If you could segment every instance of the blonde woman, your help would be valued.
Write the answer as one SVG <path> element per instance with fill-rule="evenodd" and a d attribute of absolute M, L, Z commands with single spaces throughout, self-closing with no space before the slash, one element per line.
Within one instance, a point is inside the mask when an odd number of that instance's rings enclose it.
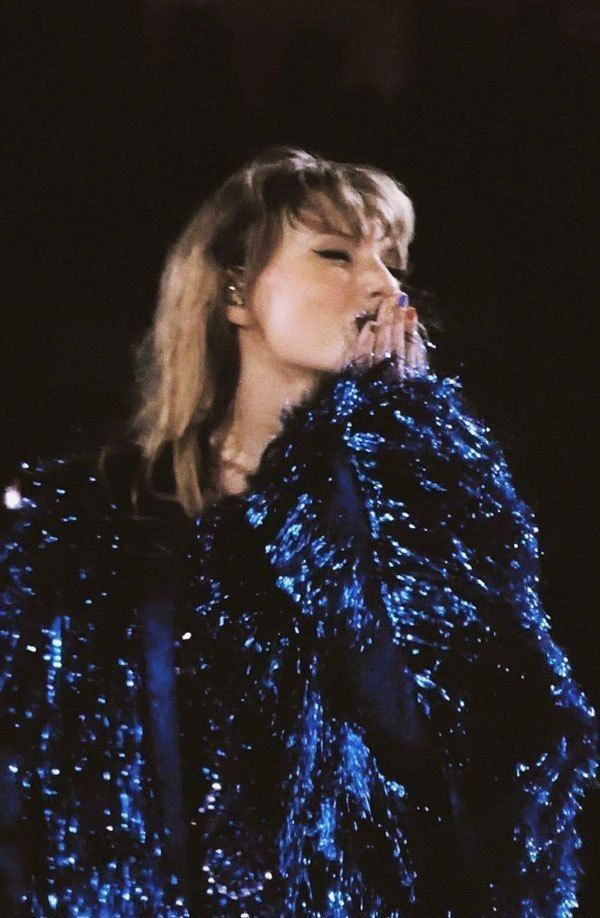
<path fill-rule="evenodd" d="M 413 206 L 399 182 L 375 167 L 328 161 L 302 150 L 274 146 L 235 173 L 201 207 L 167 256 L 154 323 L 138 350 L 137 397 L 125 438 L 135 447 L 134 483 L 125 487 L 112 451 L 104 451 L 101 475 L 83 458 L 25 467 L 6 497 L 16 513 L 4 550 L 2 727 L 4 762 L 6 900 L 32 914 L 310 916 L 570 915 L 575 907 L 579 876 L 576 811 L 596 772 L 597 740 L 595 715 L 575 682 L 539 603 L 536 529 L 529 510 L 516 495 L 500 447 L 463 399 L 459 380 L 438 377 L 427 365 L 425 329 L 401 288 L 414 228 Z"/>

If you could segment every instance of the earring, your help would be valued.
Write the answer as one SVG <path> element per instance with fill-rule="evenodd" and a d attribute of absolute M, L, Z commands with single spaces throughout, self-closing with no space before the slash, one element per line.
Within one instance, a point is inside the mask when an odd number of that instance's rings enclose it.
<path fill-rule="evenodd" d="M 243 306 L 243 270 L 242 268 L 237 268 L 235 269 L 227 269 L 228 284 L 227 287 L 229 294 L 229 298 L 231 305 L 238 306 Z"/>

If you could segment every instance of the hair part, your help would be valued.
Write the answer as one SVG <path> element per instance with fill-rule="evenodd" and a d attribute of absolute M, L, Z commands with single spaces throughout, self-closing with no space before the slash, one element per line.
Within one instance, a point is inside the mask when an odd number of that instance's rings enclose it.
<path fill-rule="evenodd" d="M 127 437 L 139 448 L 140 470 L 131 493 L 136 508 L 141 488 L 148 488 L 153 494 L 179 502 L 189 517 L 200 513 L 211 498 L 214 470 L 210 437 L 226 417 L 236 391 L 241 366 L 237 332 L 225 314 L 231 271 L 243 268 L 245 298 L 251 296 L 255 282 L 281 242 L 285 222 L 338 230 L 340 216 L 354 236 L 363 236 L 370 221 L 377 221 L 397 252 L 399 268 L 408 269 L 408 248 L 414 234 L 414 209 L 403 187 L 392 177 L 374 166 L 334 162 L 290 146 L 276 145 L 268 148 L 229 177 L 202 205 L 169 250 L 159 284 L 158 301 L 153 323 L 134 350 L 135 375 L 134 404 L 127 426 Z M 152 485 L 156 462 L 170 450 L 174 493 L 159 493 Z"/>

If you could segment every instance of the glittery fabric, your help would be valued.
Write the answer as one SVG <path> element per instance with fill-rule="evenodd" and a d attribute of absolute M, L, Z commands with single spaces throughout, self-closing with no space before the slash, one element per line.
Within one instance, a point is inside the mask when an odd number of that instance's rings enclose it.
<path fill-rule="evenodd" d="M 268 447 L 247 497 L 224 499 L 194 522 L 182 600 L 173 611 L 177 729 L 143 700 L 148 682 L 169 660 L 150 656 L 127 544 L 132 535 L 116 506 L 105 508 L 85 470 L 68 463 L 31 473 L 25 500 L 4 549 L 2 725 L 8 769 L 22 803 L 22 833 L 28 849 L 24 873 L 27 914 L 101 915 L 326 916 L 571 916 L 579 882 L 577 814 L 597 769 L 597 723 L 540 606 L 536 530 L 531 513 L 516 494 L 500 448 L 465 402 L 459 381 L 431 376 L 400 383 L 385 361 L 370 370 L 350 369 L 324 382 L 314 397 L 285 416 L 282 434 Z M 174 856 L 173 827 L 166 825 L 164 799 L 177 799 L 163 766 L 172 753 L 182 787 L 185 857 Z M 170 633 L 158 627 L 154 650 Z"/>
<path fill-rule="evenodd" d="M 145 732 L 141 636 L 130 567 L 132 555 L 123 548 L 124 528 L 115 507 L 108 505 L 101 485 L 84 464 L 56 462 L 20 469 L 24 485 L 22 506 L 2 551 L 2 659 L 0 724 L 5 770 L 5 795 L 22 810 L 15 839 L 20 861 L 11 881 L 24 886 L 22 910 L 23 915 L 179 916 L 187 913 L 178 892 L 178 878 L 168 870 L 148 758 Z"/>

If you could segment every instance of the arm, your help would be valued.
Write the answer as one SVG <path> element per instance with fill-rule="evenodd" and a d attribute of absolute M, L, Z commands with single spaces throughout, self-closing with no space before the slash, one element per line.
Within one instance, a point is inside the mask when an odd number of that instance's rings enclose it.
<path fill-rule="evenodd" d="M 0 655 L 2 662 L 0 674 L 0 900 L 7 914 L 18 914 L 21 894 L 26 887 L 25 877 L 29 867 L 22 842 L 22 825 L 24 796 L 22 782 L 23 749 L 35 743 L 35 732 L 39 727 L 38 714 L 45 666 L 42 654 L 34 655 L 40 648 L 41 630 L 46 622 L 38 621 L 39 631 L 32 629 L 33 618 L 37 618 L 36 600 L 37 592 L 34 573 L 31 566 L 32 535 L 35 529 L 36 504 L 32 497 L 22 495 L 19 484 L 13 483 L 4 492 L 4 507 L 2 511 L 2 537 L 0 543 Z M 35 863 L 35 845 L 29 844 L 30 856 Z M 26 707 L 20 701 L 26 698 L 29 703 Z M 25 707 L 29 713 L 25 719 Z"/>
<path fill-rule="evenodd" d="M 418 708 L 439 751 L 457 823 L 471 825 L 463 843 L 477 861 L 484 908 L 495 905 L 508 914 L 566 914 L 576 895 L 578 878 L 576 813 L 596 770 L 597 736 L 594 714 L 574 680 L 565 656 L 553 641 L 538 594 L 538 552 L 532 515 L 516 494 L 502 453 L 483 424 L 468 409 L 456 381 L 426 377 L 401 383 L 387 376 L 383 364 L 366 372 L 346 371 L 289 419 L 285 461 L 296 470 L 284 483 L 289 499 L 287 514 L 259 519 L 269 530 L 270 556 L 280 575 L 280 583 L 305 607 L 319 608 L 325 628 L 361 656 L 387 621 L 394 644 L 404 655 L 398 664 L 386 662 L 396 650 L 375 645 L 375 668 L 386 667 L 386 696 L 393 671 L 404 674 L 406 661 L 416 689 Z M 352 469 L 351 506 L 360 508 L 364 525 L 357 537 L 336 504 L 331 470 L 342 451 Z M 394 714 L 405 695 L 396 680 L 390 718 L 367 655 L 359 679 L 385 729 L 411 720 Z M 270 487 L 266 479 L 251 508 L 255 515 Z M 293 523 L 303 528 L 304 540 L 288 538 Z"/>
<path fill-rule="evenodd" d="M 572 677 L 569 661 L 552 639 L 549 622 L 539 598 L 539 556 L 534 518 L 515 492 L 504 457 L 485 426 L 471 413 L 459 390 L 451 381 L 418 381 L 390 393 L 387 411 L 370 404 L 362 413 L 362 429 L 385 434 L 367 473 L 362 475 L 364 499 L 371 509 L 372 531 L 388 573 L 381 567 L 387 608 L 400 644 L 411 651 L 424 705 L 429 706 L 446 756 L 448 773 L 452 775 L 476 832 L 471 852 L 477 859 L 483 883 L 495 882 L 495 904 L 510 914 L 554 914 L 569 907 L 575 899 L 578 880 L 576 813 L 597 768 L 597 730 L 592 709 Z M 392 514 L 395 489 L 390 469 L 405 470 L 408 459 L 412 476 L 406 483 L 405 511 L 416 530 L 405 532 L 401 544 L 412 545 L 412 564 L 417 563 L 419 573 L 412 584 L 402 563 L 395 573 L 399 528 Z M 367 467 L 355 418 L 350 439 L 356 443 L 357 467 Z M 497 865 L 486 864 L 484 848 L 497 852 Z"/>
<path fill-rule="evenodd" d="M 74 907 L 96 908 L 99 888 L 103 886 L 107 911 L 123 914 L 144 903 L 168 916 L 183 913 L 174 903 L 178 888 L 165 880 L 170 870 L 162 853 L 162 829 L 149 772 L 148 739 L 145 734 L 142 639 L 136 606 L 137 568 L 131 563 L 131 535 L 87 463 L 68 465 L 58 461 L 23 472 L 23 502 L 7 528 L 0 557 L 1 596 L 0 625 L 3 659 L 0 686 L 0 733 L 12 783 L 5 788 L 12 808 L 8 839 L 11 845 L 7 889 L 23 896 L 22 905 L 31 916 Z"/>

